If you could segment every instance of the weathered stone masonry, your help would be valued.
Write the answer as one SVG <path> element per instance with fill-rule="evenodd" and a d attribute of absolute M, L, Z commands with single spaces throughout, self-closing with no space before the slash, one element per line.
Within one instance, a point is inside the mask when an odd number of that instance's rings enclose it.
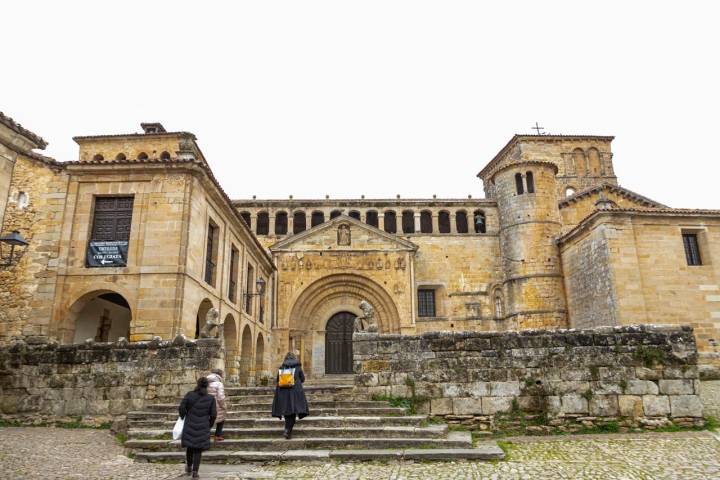
<path fill-rule="evenodd" d="M 179 397 L 194 387 L 197 378 L 214 368 L 222 366 L 222 354 L 220 341 L 216 339 L 204 339 L 182 342 L 177 339 L 173 342 L 162 341 L 140 342 L 96 343 L 69 345 L 46 344 L 30 345 L 20 342 L 8 347 L 0 348 L 0 410 L 1 418 L 36 421 L 56 421 L 66 417 L 81 417 L 85 420 L 108 421 L 124 416 L 127 412 L 143 408 L 146 403 L 176 402 Z"/>
<path fill-rule="evenodd" d="M 550 418 L 571 420 L 632 418 L 637 424 L 651 422 L 659 418 L 685 422 L 701 417 L 703 408 L 699 398 L 700 386 L 695 339 L 691 327 L 650 326 L 605 327 L 588 330 L 537 330 L 517 332 L 462 332 L 428 333 L 418 336 L 359 334 L 354 335 L 354 364 L 357 388 L 370 393 L 410 397 L 413 393 L 422 400 L 421 408 L 433 415 L 490 421 L 492 415 L 517 409 L 527 412 L 544 412 Z"/>

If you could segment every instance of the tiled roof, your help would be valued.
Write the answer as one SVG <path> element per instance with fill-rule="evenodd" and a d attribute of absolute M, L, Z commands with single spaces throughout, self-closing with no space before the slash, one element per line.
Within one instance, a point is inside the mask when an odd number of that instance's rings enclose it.
<path fill-rule="evenodd" d="M 520 140 L 531 140 L 560 141 L 569 139 L 572 140 L 591 140 L 612 141 L 615 136 L 582 135 L 551 135 L 515 134 L 511 139 L 478 174 L 477 177 L 482 177 L 493 168 L 496 163 Z"/>
<path fill-rule="evenodd" d="M 0 123 L 1 123 L 12 130 L 26 137 L 31 140 L 39 146 L 37 147 L 44 150 L 47 146 L 47 142 L 43 138 L 27 129 L 15 121 L 10 117 L 5 115 L 0 111 Z"/>
<path fill-rule="evenodd" d="M 115 138 L 130 137 L 141 137 L 164 136 L 188 136 L 195 140 L 196 140 L 196 136 L 192 132 L 178 131 L 176 132 L 168 132 L 146 133 L 111 134 L 82 136 L 76 136 L 71 138 L 76 142 L 91 139 Z"/>
<path fill-rule="evenodd" d="M 572 203 L 586 197 L 604 190 L 608 190 L 641 203 L 645 204 L 650 207 L 657 208 L 667 208 L 667 206 L 643 196 L 623 187 L 605 182 L 603 183 L 583 190 L 563 199 L 559 203 L 559 207 L 563 208 L 568 206 Z"/>

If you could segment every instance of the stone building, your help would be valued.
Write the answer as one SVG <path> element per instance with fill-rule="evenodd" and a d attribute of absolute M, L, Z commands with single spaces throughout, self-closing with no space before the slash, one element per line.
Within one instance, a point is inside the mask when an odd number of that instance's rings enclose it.
<path fill-rule="evenodd" d="M 619 186 L 613 170 L 612 137 L 590 136 L 517 135 L 479 172 L 486 198 L 442 199 L 346 199 L 228 200 L 191 133 L 165 131 L 160 124 L 143 124 L 143 133 L 74 138 L 80 147 L 78 161 L 58 162 L 34 151 L 47 143 L 3 115 L 0 120 L 0 210 L 3 235 L 17 229 L 29 243 L 18 260 L 0 270 L 0 341 L 56 339 L 65 343 L 128 337 L 132 341 L 198 335 L 210 307 L 219 310 L 226 353 L 226 366 L 232 377 L 247 381 L 261 375 L 289 349 L 299 349 L 307 371 L 314 376 L 351 372 L 352 335 L 356 317 L 371 317 L 381 333 L 415 334 L 430 331 L 500 331 L 656 323 L 693 325 L 704 362 L 717 362 L 720 324 L 720 211 L 673 209 Z"/>

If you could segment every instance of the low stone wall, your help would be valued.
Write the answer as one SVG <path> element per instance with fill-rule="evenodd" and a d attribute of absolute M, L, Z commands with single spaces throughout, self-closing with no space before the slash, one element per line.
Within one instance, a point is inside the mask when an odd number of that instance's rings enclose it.
<path fill-rule="evenodd" d="M 418 336 L 355 334 L 353 340 L 356 389 L 373 394 L 415 398 L 420 410 L 435 416 L 442 416 L 451 423 L 477 424 L 483 429 L 494 429 L 496 417 L 513 412 L 545 417 L 554 425 L 573 423 L 592 426 L 599 422 L 619 421 L 623 425 L 657 426 L 670 422 L 691 425 L 702 424 L 703 406 L 699 398 L 700 386 L 695 339 L 691 327 L 648 326 L 604 327 L 588 330 L 540 330 L 517 332 L 452 332 L 428 333 Z"/>
<path fill-rule="evenodd" d="M 175 402 L 195 385 L 197 378 L 213 368 L 222 367 L 221 343 L 216 339 L 201 339 L 190 342 L 179 336 L 172 342 L 156 340 L 145 342 L 92 343 L 71 345 L 44 344 L 29 345 L 22 342 L 0 349 L 0 419 L 36 423 L 75 420 L 80 416 L 84 423 L 104 423 L 122 418 L 129 411 L 143 408 L 147 402 Z"/>

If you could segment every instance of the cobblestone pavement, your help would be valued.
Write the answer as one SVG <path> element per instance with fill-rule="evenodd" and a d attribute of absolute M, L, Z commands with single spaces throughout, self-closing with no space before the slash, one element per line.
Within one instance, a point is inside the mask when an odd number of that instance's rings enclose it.
<path fill-rule="evenodd" d="M 361 463 L 295 463 L 276 465 L 238 465 L 224 466 L 202 465 L 201 478 L 208 480 L 268 479 L 377 480 L 446 479 L 624 479 L 720 479 L 720 435 L 707 432 L 682 432 L 660 434 L 571 436 L 553 437 L 523 437 L 508 439 L 509 459 L 499 462 Z M 136 463 L 123 455 L 123 449 L 107 431 L 75 429 L 35 428 L 0 428 L 0 479 L 98 479 L 177 479 L 182 470 L 180 465 Z"/>

